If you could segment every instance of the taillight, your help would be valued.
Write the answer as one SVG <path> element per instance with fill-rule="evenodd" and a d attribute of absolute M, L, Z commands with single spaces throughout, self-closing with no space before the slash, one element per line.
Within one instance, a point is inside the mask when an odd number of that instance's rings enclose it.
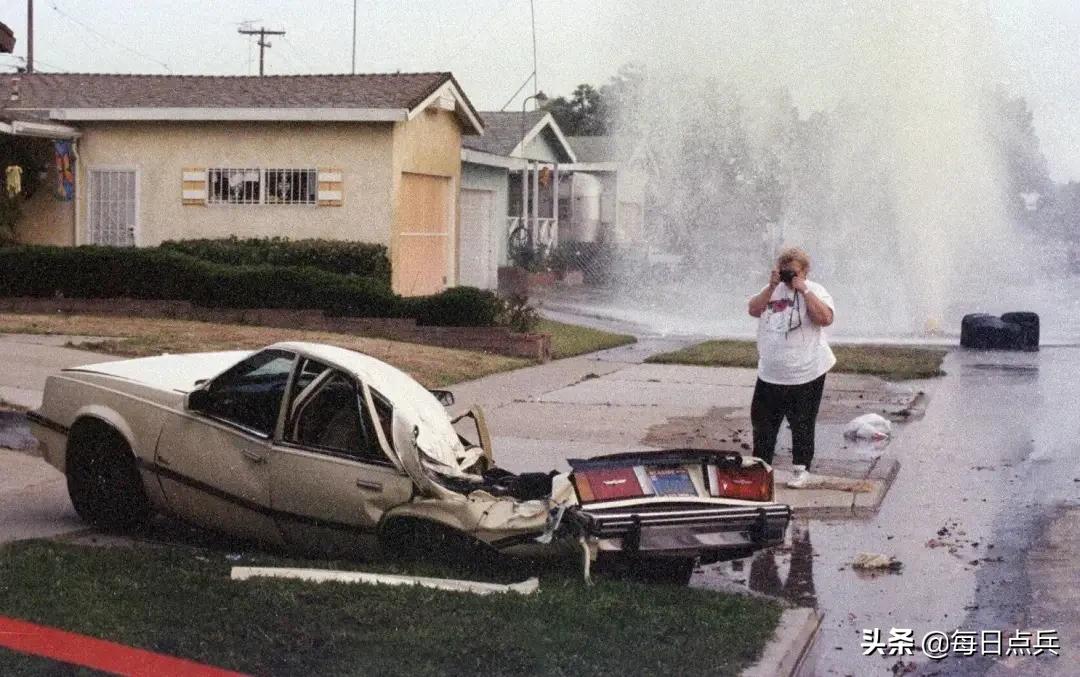
<path fill-rule="evenodd" d="M 710 494 L 715 497 L 760 501 L 773 501 L 773 474 L 772 469 L 760 464 L 734 468 L 720 468 L 712 465 L 708 466 Z"/>
<path fill-rule="evenodd" d="M 589 502 L 641 497 L 653 493 L 647 482 L 643 482 L 640 468 L 632 466 L 574 472 L 573 478 L 580 500 L 584 503 Z"/>

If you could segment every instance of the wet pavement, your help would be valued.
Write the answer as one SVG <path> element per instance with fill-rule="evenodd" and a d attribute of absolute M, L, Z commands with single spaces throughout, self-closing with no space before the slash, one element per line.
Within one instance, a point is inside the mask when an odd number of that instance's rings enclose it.
<path fill-rule="evenodd" d="M 924 421 L 903 428 L 890 447 L 901 459 L 902 469 L 877 515 L 864 521 L 802 521 L 791 530 L 789 545 L 747 561 L 716 565 L 695 576 L 696 586 L 727 588 L 734 584 L 826 612 L 816 649 L 816 675 L 926 674 L 957 675 L 1075 674 L 1076 644 L 1069 645 L 1080 627 L 1076 590 L 1080 588 L 1080 567 L 1074 566 L 1080 544 L 1067 536 L 1077 534 L 1080 511 L 1080 348 L 1048 348 L 1037 354 L 953 352 L 944 365 L 947 375 L 933 386 Z M 1002 631 L 1005 638 L 1019 630 L 1059 630 L 1062 658 L 1013 656 L 997 658 L 953 655 L 931 662 L 920 652 L 920 640 L 929 631 Z M 863 656 L 863 630 L 876 628 L 886 640 L 891 629 L 912 629 L 916 642 L 911 656 Z M 853 570 L 850 563 L 859 552 L 882 553 L 902 562 L 900 573 L 867 574 Z"/>

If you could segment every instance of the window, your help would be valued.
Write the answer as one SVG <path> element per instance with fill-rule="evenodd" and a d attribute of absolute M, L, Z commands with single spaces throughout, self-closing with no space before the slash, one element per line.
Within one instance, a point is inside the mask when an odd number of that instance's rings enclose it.
<path fill-rule="evenodd" d="M 372 418 L 368 416 L 359 391 L 351 377 L 308 359 L 299 372 L 293 392 L 290 420 L 286 433 L 286 441 L 306 448 L 340 454 L 355 460 L 383 463 L 387 463 L 372 427 Z"/>
<path fill-rule="evenodd" d="M 372 398 L 375 408 L 375 417 L 383 432 L 387 443 L 392 450 L 394 447 L 394 443 L 392 427 L 393 415 L 393 409 L 388 399 L 373 389 L 371 389 Z"/>
<path fill-rule="evenodd" d="M 215 379 L 206 390 L 207 397 L 200 411 L 211 416 L 237 425 L 264 436 L 270 436 L 275 428 L 282 400 L 294 361 L 294 355 L 285 351 L 267 350 L 251 356 L 236 365 Z"/>
<path fill-rule="evenodd" d="M 316 204 L 318 183 L 316 169 L 275 169 L 265 170 L 266 188 L 265 202 L 269 204 Z"/>
<path fill-rule="evenodd" d="M 212 204 L 245 204 L 315 205 L 317 201 L 318 179 L 317 169 L 262 168 L 212 168 L 207 171 L 207 203 Z"/>

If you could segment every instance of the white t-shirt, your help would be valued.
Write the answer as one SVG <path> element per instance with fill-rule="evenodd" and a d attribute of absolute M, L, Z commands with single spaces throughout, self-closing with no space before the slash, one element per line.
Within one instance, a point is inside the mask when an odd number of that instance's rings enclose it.
<path fill-rule="evenodd" d="M 782 282 L 775 289 L 766 308 L 759 319 L 757 343 L 759 357 L 758 377 L 765 382 L 783 385 L 798 385 L 812 381 L 829 371 L 836 364 L 836 359 L 826 340 L 825 333 L 821 327 L 812 323 L 808 315 L 806 299 L 803 294 L 797 293 Z M 807 280 L 807 289 L 826 305 L 835 312 L 833 299 L 823 286 Z"/>

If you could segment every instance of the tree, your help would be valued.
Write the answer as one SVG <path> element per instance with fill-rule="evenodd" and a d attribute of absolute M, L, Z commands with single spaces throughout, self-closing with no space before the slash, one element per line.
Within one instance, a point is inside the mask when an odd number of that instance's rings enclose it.
<path fill-rule="evenodd" d="M 579 84 L 568 99 L 562 96 L 551 99 L 543 98 L 541 108 L 552 114 L 560 128 L 569 136 L 594 136 L 606 134 L 608 124 L 608 110 L 601 91 L 588 84 Z"/>

